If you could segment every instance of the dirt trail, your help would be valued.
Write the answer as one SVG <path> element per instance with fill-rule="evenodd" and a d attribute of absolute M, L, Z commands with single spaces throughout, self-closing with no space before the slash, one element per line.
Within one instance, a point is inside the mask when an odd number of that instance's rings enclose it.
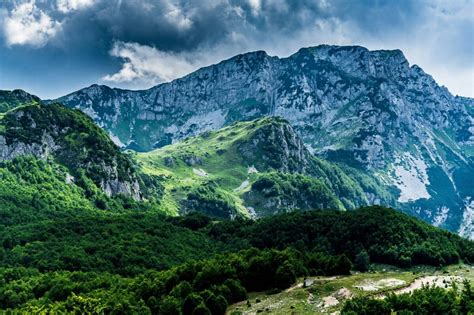
<path fill-rule="evenodd" d="M 458 283 L 462 282 L 463 278 L 458 276 L 424 276 L 417 279 L 407 286 L 400 289 L 394 290 L 393 293 L 397 294 L 410 293 L 417 289 L 419 289 L 425 286 L 446 287 L 451 287 L 454 282 Z"/>
<path fill-rule="evenodd" d="M 241 183 L 241 185 L 233 190 L 235 192 L 239 192 L 243 190 L 249 186 L 249 184 L 250 184 L 248 179 L 247 179 Z"/>
<path fill-rule="evenodd" d="M 325 308 L 329 308 L 335 306 L 344 301 L 353 297 L 353 293 L 348 289 L 343 287 L 337 291 L 328 296 L 322 298 L 320 303 L 319 306 Z"/>

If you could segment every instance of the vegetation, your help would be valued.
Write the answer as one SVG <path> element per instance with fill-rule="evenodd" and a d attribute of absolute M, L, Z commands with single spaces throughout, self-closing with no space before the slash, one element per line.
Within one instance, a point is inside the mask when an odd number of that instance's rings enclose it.
<path fill-rule="evenodd" d="M 284 289 L 292 285 L 298 277 L 308 276 L 349 274 L 352 269 L 364 267 L 366 249 L 371 262 L 384 262 L 389 252 L 393 264 L 406 265 L 407 257 L 412 264 L 425 263 L 420 258 L 435 252 L 434 259 L 427 262 L 437 265 L 473 260 L 472 243 L 448 232 L 443 231 L 390 209 L 371 207 L 352 212 L 324 211 L 285 214 L 254 221 L 242 219 L 216 222 L 201 214 L 173 218 L 150 213 L 114 215 L 108 212 L 101 212 L 64 219 L 44 220 L 28 224 L 18 224 L 2 228 L 0 257 L 4 282 L 0 287 L 0 304 L 3 309 L 9 308 L 29 312 L 45 311 L 60 312 L 84 311 L 99 312 L 123 312 L 191 314 L 208 310 L 213 314 L 222 314 L 225 306 L 246 299 L 247 292 Z M 425 244 L 427 253 L 420 250 L 418 243 Z"/>
<path fill-rule="evenodd" d="M 58 104 L 47 105 L 49 106 L 39 105 L 26 106 L 10 112 L 3 117 L 2 122 L 5 128 L 4 135 L 7 145 L 20 142 L 27 144 L 42 144 L 45 140 L 45 136 L 51 137 L 52 145 L 59 147 L 53 154 L 57 162 L 67 167 L 73 175 L 79 177 L 80 171 L 84 171 L 87 176 L 99 185 L 104 178 L 112 176 L 111 172 L 107 170 L 107 166 L 116 168 L 118 177 L 124 180 L 132 180 L 132 165 L 130 160 L 123 154 L 119 150 L 109 138 L 105 131 L 96 126 L 88 116 L 76 110 L 68 109 Z"/>
<path fill-rule="evenodd" d="M 267 118 L 233 125 L 218 132 L 208 133 L 148 154 L 134 155 L 139 167 L 113 144 L 105 133 L 83 114 L 57 104 L 43 105 L 33 100 L 33 104 L 21 102 L 7 109 L 0 118 L 1 150 L 10 150 L 9 146 L 24 152 L 15 157 L 6 156 L 0 163 L 0 309 L 23 313 L 99 313 L 182 314 L 224 314 L 229 305 L 246 299 L 253 291 L 278 292 L 291 286 L 301 277 L 348 275 L 355 270 L 366 272 L 374 262 L 406 267 L 423 264 L 438 267 L 456 263 L 474 261 L 474 246 L 471 242 L 390 209 L 377 206 L 344 212 L 366 202 L 365 190 L 384 200 L 388 194 L 375 181 L 351 169 L 310 157 L 284 120 Z M 418 311 L 414 306 L 436 299 L 430 311 L 441 312 L 449 308 L 461 313 L 472 308 L 472 292 L 466 283 L 462 293 L 428 288 L 410 296 L 392 296 L 383 301 L 357 298 L 343 308 L 348 312 Z M 124 183 L 140 185 L 140 196 L 110 193 L 104 183 Z M 272 147 L 279 131 L 295 152 Z M 271 215 L 278 212 L 291 212 L 254 220 L 246 217 Z M 179 217 L 166 216 L 165 213 L 177 214 L 179 210 L 187 215 Z M 244 207 L 244 203 L 255 208 L 255 213 Z M 252 145 L 263 141 L 256 152 Z M 308 211 L 316 208 L 340 209 Z M 253 160 L 255 151 L 262 159 Z"/>
<path fill-rule="evenodd" d="M 0 162 L 0 228 L 45 220 L 64 219 L 70 219 L 74 217 L 101 213 L 106 211 L 118 213 L 130 210 L 152 210 L 156 207 L 153 203 L 145 202 L 138 202 L 130 198 L 123 196 L 109 197 L 86 176 L 82 172 L 79 178 L 70 177 L 69 169 L 51 161 L 43 161 L 30 156 L 16 158 L 12 161 Z"/>
<path fill-rule="evenodd" d="M 209 229 L 209 234 L 218 240 L 235 244 L 245 244 L 259 248 L 280 248 L 293 247 L 303 251 L 314 251 L 340 255 L 344 254 L 354 262 L 361 252 L 366 251 L 369 256 L 370 262 L 390 264 L 405 267 L 422 264 L 437 266 L 455 263 L 461 259 L 467 262 L 474 261 L 474 247 L 473 243 L 454 234 L 431 226 L 421 221 L 395 211 L 378 206 L 374 206 L 346 212 L 338 211 L 313 211 L 301 213 L 293 213 L 270 217 L 255 221 L 228 221 L 213 225 Z"/>
<path fill-rule="evenodd" d="M 212 181 L 208 181 L 197 187 L 193 187 L 187 196 L 185 200 L 183 200 L 182 205 L 185 211 L 197 211 L 213 217 L 223 219 L 236 217 L 239 213 L 232 198 L 226 192 L 219 188 L 217 184 Z"/>
<path fill-rule="evenodd" d="M 329 162 L 313 157 L 304 147 L 301 141 L 288 123 L 281 118 L 267 117 L 252 121 L 240 122 L 214 132 L 208 132 L 156 150 L 151 152 L 135 154 L 134 157 L 143 173 L 162 176 L 163 180 L 165 205 L 172 212 L 189 211 L 189 199 L 192 199 L 192 210 L 200 211 L 218 218 L 239 216 L 250 217 L 260 217 L 288 211 L 322 209 L 353 209 L 370 203 L 366 195 L 374 196 L 384 204 L 395 204 L 392 194 L 375 178 L 353 168 Z M 210 211 L 209 201 L 216 199 L 210 195 L 219 195 L 219 199 L 226 200 L 225 211 Z M 265 189 L 264 185 L 273 185 Z M 200 198 L 201 194 L 207 197 Z"/>
<path fill-rule="evenodd" d="M 296 210 L 300 210 L 304 211 L 316 209 L 341 209 L 343 206 L 330 190 L 318 179 L 300 174 L 289 174 L 274 172 L 261 174 L 258 178 L 252 185 L 250 190 L 243 195 L 247 205 L 260 210 L 260 215 L 268 215 L 275 214 L 275 206 L 278 212 L 290 212 Z"/>
<path fill-rule="evenodd" d="M 474 294 L 468 281 L 465 281 L 462 290 L 455 287 L 448 290 L 444 288 L 434 287 L 426 287 L 413 291 L 413 293 L 407 293 L 398 295 L 392 294 L 383 300 L 366 297 L 355 298 L 348 301 L 343 308 L 341 314 L 389 315 L 394 313 L 399 314 L 420 314 L 424 315 L 439 314 L 472 314 L 474 311 Z"/>
<path fill-rule="evenodd" d="M 72 271 L 89 271 L 115 273 L 127 276 L 133 276 L 150 269 L 162 270 L 193 259 L 203 259 L 224 250 L 224 246 L 200 233 L 164 222 L 164 217 L 159 215 L 139 213 L 131 213 L 118 215 L 99 214 L 60 218 L 27 224 L 22 224 L 1 228 L 0 241 L 3 246 L 0 250 L 0 265 L 6 267 L 32 267 L 42 272 L 63 270 Z"/>
<path fill-rule="evenodd" d="M 0 227 L 12 226 L 49 219 L 66 218 L 96 211 L 94 207 L 94 199 L 86 199 L 84 189 L 76 185 L 66 183 L 67 169 L 57 164 L 53 164 L 30 157 L 21 157 L 12 161 L 0 163 Z M 104 194 L 96 191 L 97 197 L 108 201 L 110 207 L 117 206 L 112 199 L 108 199 Z M 89 187 L 92 191 L 95 186 Z"/>
<path fill-rule="evenodd" d="M 40 99 L 37 97 L 29 94 L 22 90 L 14 90 L 12 91 L 0 90 L 0 118 L 2 115 L 2 113 L 6 113 L 8 111 L 20 106 L 23 106 L 31 104 L 36 104 L 40 102 Z"/>
<path fill-rule="evenodd" d="M 19 309 L 31 312 L 40 310 L 69 311 L 78 310 L 90 303 L 95 309 L 107 312 L 112 312 L 117 309 L 163 314 L 172 313 L 194 314 L 204 306 L 215 314 L 224 314 L 228 304 L 246 299 L 248 291 L 259 291 L 277 288 L 283 289 L 293 284 L 297 276 L 307 275 L 312 265 L 324 266 L 329 274 L 349 274 L 351 263 L 344 257 L 329 257 L 311 255 L 307 257 L 292 248 L 283 251 L 251 249 L 231 254 L 219 255 L 211 259 L 186 263 L 166 271 L 158 272 L 150 270 L 132 278 L 126 278 L 106 273 L 65 272 L 67 271 L 43 273 L 31 268 L 1 269 L 3 283 L 0 290 L 0 304 L 5 308 Z M 109 296 L 105 297 L 107 291 Z"/>
<path fill-rule="evenodd" d="M 15 109 L 10 110 L 0 118 L 0 135 L 3 142 L 0 163 L 0 195 L 1 205 L 0 214 L 4 220 L 0 224 L 7 225 L 22 221 L 24 224 L 34 218 L 42 219 L 75 215 L 90 211 L 105 210 L 119 212 L 129 209 L 156 209 L 163 193 L 162 181 L 158 176 L 138 173 L 129 157 L 116 147 L 105 132 L 95 125 L 90 118 L 78 111 L 68 109 L 58 104 L 42 105 L 36 97 L 29 96 L 35 103 L 23 103 L 19 100 Z M 136 195 L 141 193 L 148 202 L 140 202 Z M 120 185 L 130 187 L 130 193 L 125 188 L 120 189 Z"/>

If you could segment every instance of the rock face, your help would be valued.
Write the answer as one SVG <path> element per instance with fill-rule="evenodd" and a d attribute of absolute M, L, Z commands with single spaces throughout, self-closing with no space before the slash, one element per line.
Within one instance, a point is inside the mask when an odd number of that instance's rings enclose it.
<path fill-rule="evenodd" d="M 40 143 L 31 143 L 17 142 L 11 145 L 7 145 L 5 137 L 0 135 L 0 161 L 12 160 L 19 156 L 30 155 L 40 159 L 46 159 L 51 154 L 58 148 L 53 139 L 48 135 L 43 135 L 42 139 Z"/>
<path fill-rule="evenodd" d="M 238 147 L 239 152 L 249 165 L 255 165 L 257 169 L 264 170 L 271 169 L 286 173 L 306 173 L 310 171 L 310 161 L 311 157 L 309 153 L 301 140 L 290 125 L 280 119 L 273 120 L 259 128 L 252 135 L 251 139 L 242 143 Z"/>
<path fill-rule="evenodd" d="M 125 147 L 145 151 L 171 143 L 192 135 L 219 128 L 234 121 L 251 119 L 265 115 L 280 116 L 289 121 L 308 149 L 314 154 L 362 169 L 384 180 L 388 186 L 393 186 L 394 193 L 407 211 L 433 224 L 461 232 L 472 237 L 472 219 L 469 199 L 474 199 L 474 189 L 469 179 L 474 173 L 474 100 L 453 95 L 445 88 L 440 86 L 418 66 L 409 64 L 401 51 L 370 51 L 363 47 L 351 46 L 344 47 L 324 45 L 302 49 L 288 58 L 271 57 L 261 51 L 240 55 L 197 71 L 185 77 L 142 91 L 128 91 L 95 85 L 63 97 L 58 100 L 67 106 L 80 109 L 91 117 Z"/>

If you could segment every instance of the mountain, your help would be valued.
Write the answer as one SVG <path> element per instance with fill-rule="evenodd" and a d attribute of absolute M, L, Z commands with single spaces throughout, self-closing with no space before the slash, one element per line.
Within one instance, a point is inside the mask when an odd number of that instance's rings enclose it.
<path fill-rule="evenodd" d="M 10 313 L 61 313 L 224 314 L 247 303 L 246 310 L 266 299 L 279 299 L 272 307 L 286 313 L 297 308 L 308 314 L 330 310 L 365 309 L 369 306 L 382 308 L 388 314 L 392 307 L 363 298 L 396 291 L 402 285 L 413 286 L 421 275 L 440 280 L 433 268 L 442 268 L 443 276 L 454 280 L 440 284 L 447 288 L 464 279 L 463 291 L 423 288 L 418 295 L 438 294 L 420 304 L 417 298 L 404 295 L 399 302 L 389 299 L 399 309 L 428 304 L 435 314 L 447 309 L 465 310 L 474 308 L 474 298 L 468 284 L 473 281 L 466 264 L 474 260 L 473 242 L 402 213 L 380 206 L 358 207 L 374 203 L 398 205 L 398 192 L 368 170 L 339 160 L 329 161 L 313 154 L 288 121 L 277 117 L 266 117 L 234 123 L 215 131 L 208 131 L 149 152 L 121 151 L 101 128 L 82 112 L 54 103 L 44 104 L 36 98 L 21 92 L 8 94 L 5 110 L 0 116 L 0 282 L 0 311 Z M 343 282 L 346 302 L 326 308 L 326 298 L 336 296 L 342 287 Z M 364 283 L 371 283 L 375 290 L 368 292 L 358 288 Z M 374 286 L 382 281 L 398 284 L 381 288 Z"/>
<path fill-rule="evenodd" d="M 2 92 L 2 96 L 10 109 L 0 116 L 0 192 L 1 216 L 4 224 L 12 224 L 16 222 L 27 222 L 34 219 L 30 214 L 34 213 L 39 218 L 48 218 L 66 215 L 75 215 L 108 209 L 118 211 L 132 205 L 145 204 L 154 197 L 158 198 L 159 193 L 152 195 L 161 188 L 157 181 L 136 171 L 131 159 L 118 148 L 109 138 L 106 132 L 94 124 L 92 120 L 80 111 L 67 108 L 59 104 L 43 105 L 37 97 L 22 91 Z"/>
<path fill-rule="evenodd" d="M 384 182 L 387 190 L 397 190 L 394 196 L 406 211 L 435 225 L 444 227 L 469 237 L 474 237 L 474 189 L 469 180 L 474 172 L 474 100 L 453 95 L 416 65 L 410 65 L 400 50 L 370 51 L 360 46 L 320 46 L 302 49 L 287 58 L 272 57 L 261 51 L 244 54 L 201 69 L 182 78 L 142 91 L 130 91 L 94 85 L 57 99 L 68 107 L 80 109 L 108 131 L 118 145 L 141 151 L 146 151 L 180 141 L 190 136 L 224 127 L 236 121 L 249 120 L 264 116 L 281 116 L 289 122 L 312 154 L 330 161 L 344 163 Z"/>
<path fill-rule="evenodd" d="M 0 90 L 0 114 L 4 113 L 11 109 L 15 108 L 22 105 L 35 104 L 42 102 L 38 97 L 30 94 L 22 90 L 17 90 L 12 91 L 6 90 Z"/>
<path fill-rule="evenodd" d="M 396 205 L 396 201 L 378 178 L 371 178 L 358 169 L 325 161 L 312 155 L 287 121 L 280 118 L 267 117 L 251 121 L 234 123 L 217 131 L 208 131 L 201 135 L 146 153 L 138 153 L 133 156 L 143 173 L 161 177 L 165 188 L 163 206 L 168 207 L 168 212 L 183 213 L 191 211 L 200 211 L 216 217 L 225 218 L 240 216 L 251 217 L 259 217 L 297 210 L 332 209 L 346 210 L 375 203 Z"/>

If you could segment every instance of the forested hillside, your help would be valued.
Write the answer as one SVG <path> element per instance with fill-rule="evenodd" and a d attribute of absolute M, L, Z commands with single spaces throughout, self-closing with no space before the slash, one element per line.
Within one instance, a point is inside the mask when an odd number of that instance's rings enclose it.
<path fill-rule="evenodd" d="M 137 173 L 131 159 L 118 149 L 103 130 L 98 127 L 85 115 L 78 111 L 68 109 L 58 104 L 44 106 L 33 96 L 25 97 L 26 103 L 20 98 L 14 102 L 10 100 L 10 110 L 0 117 L 0 193 L 2 225 L 9 225 L 41 219 L 60 218 L 105 210 L 117 212 L 132 208 L 138 209 L 153 208 L 161 195 L 162 189 L 160 182 L 154 177 Z M 36 100 L 32 105 L 29 99 Z"/>
<path fill-rule="evenodd" d="M 360 264 L 360 255 L 368 255 L 367 264 L 383 262 L 403 266 L 426 264 L 437 266 L 474 260 L 474 244 L 469 241 L 392 210 L 379 207 L 370 207 L 349 212 L 331 211 L 317 211 L 279 215 L 255 221 L 243 220 L 216 222 L 204 216 L 195 214 L 176 218 L 143 214 L 126 214 L 109 216 L 104 214 L 86 215 L 72 219 L 43 220 L 26 225 L 2 226 L 1 270 L 3 281 L 0 291 L 0 303 L 3 307 L 32 312 L 40 310 L 90 312 L 124 312 L 190 314 L 197 308 L 213 310 L 213 314 L 222 314 L 228 304 L 246 299 L 247 292 L 287 288 L 295 282 L 297 277 L 305 276 L 349 274 L 351 270 L 367 268 Z"/>

